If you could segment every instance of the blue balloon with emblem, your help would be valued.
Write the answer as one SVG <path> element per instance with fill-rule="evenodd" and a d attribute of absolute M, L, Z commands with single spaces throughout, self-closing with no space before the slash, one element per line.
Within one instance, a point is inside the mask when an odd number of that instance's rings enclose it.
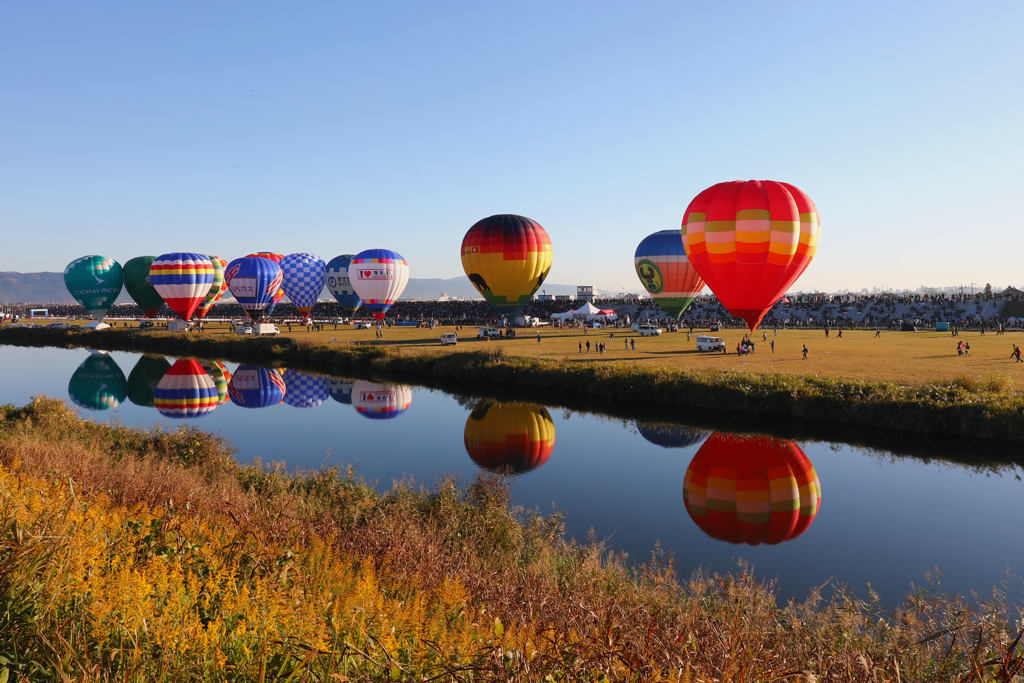
<path fill-rule="evenodd" d="M 347 254 L 334 257 L 327 264 L 325 272 L 326 284 L 328 290 L 335 299 L 341 306 L 345 315 L 352 316 L 362 304 L 362 300 L 356 293 L 350 282 L 349 267 L 355 256 L 354 254 Z"/>
<path fill-rule="evenodd" d="M 332 399 L 340 403 L 347 405 L 352 405 L 352 394 L 354 386 L 354 381 L 340 378 L 327 378 L 327 388 Z"/>
<path fill-rule="evenodd" d="M 234 404 L 244 408 L 260 409 L 276 405 L 282 402 L 286 394 L 286 386 L 283 378 L 277 370 L 247 365 L 242 365 L 237 368 L 228 385 L 228 394 L 230 399 Z"/>

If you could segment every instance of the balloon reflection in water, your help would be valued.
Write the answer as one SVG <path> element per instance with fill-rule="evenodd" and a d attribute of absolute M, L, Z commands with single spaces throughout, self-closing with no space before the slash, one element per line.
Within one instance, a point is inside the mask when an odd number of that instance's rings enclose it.
<path fill-rule="evenodd" d="M 480 467 L 495 471 L 510 471 L 516 473 L 524 473 L 534 469 L 546 462 L 553 449 L 555 441 L 555 428 L 549 412 L 541 405 L 526 403 L 502 403 L 487 398 L 478 403 L 468 417 L 464 432 L 464 443 L 470 457 Z"/>
<path fill-rule="evenodd" d="M 327 378 L 327 387 L 331 398 L 340 403 L 348 405 L 352 405 L 352 394 L 354 386 L 354 382 L 349 380 L 334 378 Z"/>
<path fill-rule="evenodd" d="M 214 380 L 196 360 L 177 360 L 157 385 L 154 396 L 155 407 L 161 415 L 176 418 L 191 418 L 204 416 L 213 411 L 218 405 L 218 396 Z"/>
<path fill-rule="evenodd" d="M 263 408 L 281 403 L 287 390 L 283 379 L 277 370 L 247 365 L 239 365 L 228 385 L 228 393 L 232 403 L 245 408 Z"/>
<path fill-rule="evenodd" d="M 690 462 L 683 485 L 683 498 L 690 517 L 708 536 L 736 544 L 775 544 L 796 538 L 809 527 L 820 507 L 821 486 L 815 469 L 801 449 L 793 442 L 765 436 L 747 436 L 714 432 Z"/>
<path fill-rule="evenodd" d="M 286 388 L 284 399 L 286 404 L 299 408 L 311 408 L 320 406 L 328 399 L 329 395 L 326 378 L 322 376 L 295 370 L 289 369 L 284 372 L 283 378 Z"/>
<path fill-rule="evenodd" d="M 69 397 L 76 405 L 90 410 L 101 411 L 116 407 L 125 400 L 127 393 L 127 384 L 123 372 L 112 358 L 104 354 L 90 354 L 76 370 L 69 381 L 68 390 Z"/>
<path fill-rule="evenodd" d="M 143 355 L 136 363 L 127 380 L 127 397 L 133 403 L 141 407 L 153 407 L 155 403 L 155 390 L 159 382 L 171 367 L 170 363 L 162 356 Z"/>
<path fill-rule="evenodd" d="M 665 448 L 682 448 L 695 445 L 704 439 L 707 435 L 706 431 L 680 425 L 645 422 L 636 422 L 636 428 L 646 441 Z"/>
<path fill-rule="evenodd" d="M 355 382 L 352 393 L 354 406 L 358 413 L 370 419 L 392 419 L 404 413 L 410 407 L 412 395 L 411 388 L 405 385 L 383 385 L 360 380 Z"/>
<path fill-rule="evenodd" d="M 211 377 L 214 381 L 217 390 L 218 398 L 218 405 L 222 404 L 227 401 L 228 395 L 227 388 L 232 376 L 230 372 L 223 363 L 216 361 L 200 361 L 200 364 L 203 368 Z"/>

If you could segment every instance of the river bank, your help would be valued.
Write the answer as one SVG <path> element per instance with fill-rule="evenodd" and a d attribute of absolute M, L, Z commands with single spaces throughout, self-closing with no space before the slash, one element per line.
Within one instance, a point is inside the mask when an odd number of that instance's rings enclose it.
<path fill-rule="evenodd" d="M 17 328 L 0 330 L 0 343 L 35 346 L 73 346 L 211 358 L 228 358 L 235 361 L 302 367 L 327 374 L 354 371 L 370 371 L 431 378 L 444 382 L 473 383 L 547 391 L 572 392 L 609 401 L 685 407 L 753 415 L 795 418 L 905 431 L 911 433 L 1024 442 L 1024 399 L 1004 376 L 964 376 L 913 385 L 893 382 L 736 371 L 693 370 L 618 363 L 574 363 L 505 355 L 501 344 L 474 346 L 475 350 L 410 351 L 381 344 L 313 342 L 289 337 L 252 338 L 216 335 L 140 332 L 135 330 L 77 331 Z"/>
<path fill-rule="evenodd" d="M 462 486 L 447 480 L 428 490 L 406 481 L 383 493 L 339 467 L 289 474 L 277 468 L 236 463 L 228 443 L 194 428 L 139 430 L 84 421 L 60 401 L 41 398 L 24 407 L 0 406 L 0 600 L 9 607 L 0 617 L 0 668 L 32 679 L 147 680 L 502 680 L 650 680 L 958 680 L 981 667 L 992 675 L 1021 666 L 1013 647 L 1014 614 L 1005 594 L 979 605 L 927 586 L 891 612 L 837 589 L 828 599 L 778 605 L 772 587 L 742 566 L 731 574 L 677 580 L 669 558 L 656 554 L 642 566 L 597 544 L 565 541 L 558 515 L 544 516 L 511 507 L 505 482 L 490 476 Z"/>

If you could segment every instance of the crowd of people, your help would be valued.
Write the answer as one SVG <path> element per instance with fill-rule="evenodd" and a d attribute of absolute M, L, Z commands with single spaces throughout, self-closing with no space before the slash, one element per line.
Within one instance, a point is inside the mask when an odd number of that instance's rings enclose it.
<path fill-rule="evenodd" d="M 1012 328 L 1024 327 L 1024 303 L 1020 292 L 1009 294 L 938 295 L 889 293 L 858 295 L 806 294 L 783 298 L 765 314 L 762 324 L 773 327 L 820 328 L 865 328 L 898 329 L 907 324 L 927 327 L 943 321 L 959 329 L 997 328 L 1000 324 Z M 739 328 L 747 325 L 742 319 L 732 317 L 713 294 L 696 297 L 678 322 L 672 321 L 652 299 L 604 299 L 595 303 L 602 308 L 613 308 L 618 316 L 612 325 L 622 325 L 629 321 L 655 321 L 674 329 Z M 386 314 L 389 322 L 420 322 L 435 325 L 460 325 L 503 326 L 503 320 L 485 300 L 399 300 Z M 46 308 L 52 318 L 91 319 L 84 306 L 76 304 L 13 304 L 0 307 L 0 312 L 27 318 L 33 308 Z M 533 300 L 526 304 L 522 314 L 548 322 L 553 314 L 574 310 L 585 302 L 581 300 Z M 313 309 L 312 318 L 316 320 L 369 319 L 371 314 L 363 306 L 353 313 L 335 302 L 320 301 Z M 247 317 L 238 303 L 217 303 L 205 317 L 209 320 L 235 320 Z M 108 311 L 109 321 L 136 320 L 144 317 L 140 308 L 133 304 L 117 304 Z M 270 317 L 270 322 L 285 323 L 304 317 L 290 303 L 278 303 Z M 174 312 L 165 305 L 157 317 L 174 318 Z M 584 321 L 568 321 L 565 326 L 581 325 Z M 1010 310 L 1017 315 L 1003 315 L 1004 310 Z"/>

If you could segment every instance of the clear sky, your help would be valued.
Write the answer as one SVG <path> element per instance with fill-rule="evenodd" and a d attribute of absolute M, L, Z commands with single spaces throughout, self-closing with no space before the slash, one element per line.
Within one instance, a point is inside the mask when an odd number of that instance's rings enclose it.
<path fill-rule="evenodd" d="M 80 3 L 10 2 L 0 4 L 0 271 L 60 271 L 76 256 L 97 252 L 124 261 L 136 255 L 191 250 L 233 258 L 255 250 L 312 251 L 326 258 L 374 247 L 394 248 L 409 260 L 413 278 L 461 276 L 461 237 L 476 220 L 494 213 L 519 213 L 541 222 L 552 238 L 556 255 L 548 282 L 639 289 L 631 261 L 637 242 L 656 229 L 678 228 L 689 199 L 713 183 L 737 179 L 773 179 L 795 183 L 814 199 L 824 219 L 820 251 L 795 289 L 1024 282 L 1024 39 L 1024 2 L 701 3 L 587 2 Z"/>

